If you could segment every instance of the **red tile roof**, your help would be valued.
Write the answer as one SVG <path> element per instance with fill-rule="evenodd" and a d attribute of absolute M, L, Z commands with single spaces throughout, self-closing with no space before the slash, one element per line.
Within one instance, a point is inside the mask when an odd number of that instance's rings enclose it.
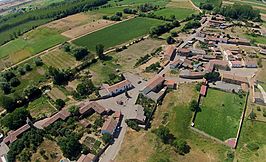
<path fill-rule="evenodd" d="M 72 114 L 69 112 L 67 111 L 69 110 L 63 109 L 54 115 L 46 119 L 44 123 L 42 123 L 41 127 L 45 128 L 46 127 L 47 127 L 55 122 L 60 119 L 63 120 L 64 120 L 70 116 Z"/>
<path fill-rule="evenodd" d="M 17 130 L 8 132 L 8 136 L 3 139 L 4 143 L 12 143 L 17 140 L 17 137 L 28 130 L 29 128 L 30 130 L 30 125 L 26 124 L 24 125 L 18 129 Z"/>
<path fill-rule="evenodd" d="M 118 123 L 117 120 L 116 120 L 111 117 L 107 119 L 104 123 L 101 129 L 102 131 L 106 131 L 112 134 L 114 133 L 112 132 L 114 132 L 116 128 Z"/>
<path fill-rule="evenodd" d="M 148 82 L 145 88 L 154 89 L 155 87 L 163 82 L 164 82 L 165 78 L 161 76 L 156 76 Z"/>
<path fill-rule="evenodd" d="M 116 90 L 120 89 L 126 86 L 131 86 L 132 85 L 130 81 L 128 80 L 124 80 L 111 86 L 107 87 L 107 90 L 110 92 L 116 92 Z"/>
<path fill-rule="evenodd" d="M 92 162 L 94 158 L 95 155 L 88 153 L 90 154 L 84 155 L 83 153 L 77 161 L 78 162 Z"/>
<path fill-rule="evenodd" d="M 200 94 L 203 96 L 206 96 L 207 90 L 207 86 L 206 85 L 202 85 L 200 90 Z"/>
<path fill-rule="evenodd" d="M 85 113 L 89 110 L 92 109 L 96 112 L 100 114 L 104 113 L 103 112 L 107 111 L 104 107 L 95 101 L 90 101 L 92 102 L 87 103 L 82 107 L 79 109 L 80 114 L 84 114 Z"/>
<path fill-rule="evenodd" d="M 167 46 L 165 50 L 164 55 L 168 57 L 169 58 L 173 57 L 172 56 L 175 52 L 176 48 L 174 46 L 170 45 L 171 46 Z"/>

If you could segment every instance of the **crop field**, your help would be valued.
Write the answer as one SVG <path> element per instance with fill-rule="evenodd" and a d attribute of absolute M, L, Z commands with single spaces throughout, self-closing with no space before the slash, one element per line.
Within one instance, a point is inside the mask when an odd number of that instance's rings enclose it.
<path fill-rule="evenodd" d="M 74 41 L 74 44 L 76 44 L 80 46 L 84 46 L 88 48 L 89 50 L 94 52 L 97 44 L 103 44 L 105 48 L 106 49 L 107 49 L 126 42 L 135 38 L 148 34 L 149 31 L 152 26 L 155 26 L 163 23 L 163 21 L 153 19 L 145 18 L 134 18 L 111 26 L 95 32 L 93 33 L 80 38 Z"/>
<path fill-rule="evenodd" d="M 72 68 L 79 64 L 79 62 L 75 60 L 75 58 L 69 54 L 59 49 L 55 49 L 57 50 L 50 51 L 48 54 L 44 55 L 41 57 L 43 61 L 47 66 L 51 66 L 56 68 L 63 69 Z"/>
<path fill-rule="evenodd" d="M 46 28 L 40 28 L 32 31 L 15 40 L 8 43 L 0 47 L 0 58 L 8 57 L 9 55 L 11 63 L 15 63 L 30 56 L 38 53 L 53 46 L 63 42 L 67 40 L 67 38 L 50 29 Z"/>
<path fill-rule="evenodd" d="M 70 38 L 76 38 L 85 34 L 87 34 L 95 31 L 115 23 L 114 21 L 104 20 L 100 19 L 102 20 L 99 20 L 92 22 L 79 26 L 73 28 L 62 33 L 62 35 L 67 37 Z"/>
<path fill-rule="evenodd" d="M 261 2 L 263 1 L 253 0 L 224 0 L 223 3 L 225 5 L 236 3 L 244 4 L 249 5 L 253 6 L 252 7 L 257 9 L 261 11 L 260 12 L 263 14 L 266 14 L 266 3 Z"/>
<path fill-rule="evenodd" d="M 194 13 L 196 13 L 196 10 L 184 8 L 167 8 L 153 12 L 156 14 L 154 15 L 163 16 L 167 18 L 171 18 L 169 17 L 173 15 L 179 20 L 182 20 L 186 18 L 188 16 Z"/>
<path fill-rule="evenodd" d="M 115 5 L 117 5 L 115 4 L 121 5 L 136 6 L 141 4 L 150 3 L 154 5 L 159 5 L 161 7 L 165 6 L 169 1 L 167 0 L 133 0 L 135 1 L 130 0 L 126 0 L 120 1 L 113 0 L 108 3 Z"/>
<path fill-rule="evenodd" d="M 241 98 L 236 94 L 224 92 L 219 90 L 209 89 L 208 92 L 207 97 L 202 99 L 203 101 L 201 107 L 200 105 L 201 111 L 197 113 L 195 124 L 195 127 L 203 131 L 208 134 L 217 138 L 223 141 L 224 141 L 230 138 L 235 138 L 236 136 L 242 111 L 244 107 L 245 101 L 245 97 Z"/>
<path fill-rule="evenodd" d="M 221 5 L 222 4 L 222 0 L 192 0 L 192 1 L 195 5 L 199 7 L 201 3 L 210 3 L 214 5 L 214 7 L 217 7 Z"/>

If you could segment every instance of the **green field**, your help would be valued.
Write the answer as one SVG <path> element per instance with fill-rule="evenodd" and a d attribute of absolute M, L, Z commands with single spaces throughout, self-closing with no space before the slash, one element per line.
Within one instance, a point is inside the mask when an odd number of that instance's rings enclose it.
<path fill-rule="evenodd" d="M 241 98 L 238 95 L 217 90 L 211 89 L 209 89 L 208 92 L 207 97 L 202 99 L 203 100 L 202 105 L 201 107 L 200 105 L 201 111 L 196 115 L 195 127 L 215 137 L 224 141 L 230 138 L 235 138 L 236 136 L 242 111 L 244 107 L 245 101 L 244 103 L 245 97 Z"/>
<path fill-rule="evenodd" d="M 199 7 L 201 3 L 210 3 L 214 5 L 214 7 L 217 7 L 221 5 L 222 4 L 222 0 L 192 0 L 192 1 L 195 5 Z"/>
<path fill-rule="evenodd" d="M 39 28 L 37 29 L 32 31 L 23 35 L 23 36 L 0 47 L 0 58 L 6 57 L 12 55 L 16 55 L 18 52 L 18 54 L 27 56 L 36 54 L 42 51 L 67 40 L 67 38 L 50 29 L 46 28 Z M 21 57 L 23 56 L 19 56 L 17 57 Z"/>
<path fill-rule="evenodd" d="M 242 162 L 249 162 L 253 161 L 260 162 L 264 162 L 266 158 L 266 153 L 265 155 L 266 149 L 266 135 L 265 137 L 266 131 L 266 124 L 262 122 L 251 122 L 250 120 L 246 120 L 245 122 L 244 120 L 243 126 L 240 137 L 239 142 L 239 143 L 236 154 L 237 158 L 237 161 Z M 248 146 L 247 148 L 247 144 L 256 144 L 260 147 L 259 148 L 258 150 L 251 150 Z"/>
<path fill-rule="evenodd" d="M 264 36 L 257 35 L 255 36 L 250 35 L 246 34 L 244 35 L 248 40 L 249 38 L 252 42 L 260 44 L 266 44 L 266 37 Z"/>
<path fill-rule="evenodd" d="M 154 14 L 159 16 L 163 16 L 167 18 L 171 18 L 169 17 L 173 15 L 179 20 L 182 20 L 186 18 L 188 16 L 194 13 L 196 13 L 196 11 L 191 9 L 183 8 L 164 8 L 166 9 L 162 9 L 154 12 Z"/>
<path fill-rule="evenodd" d="M 126 42 L 135 38 L 148 34 L 149 31 L 152 26 L 163 24 L 163 21 L 158 20 L 154 19 L 144 18 L 138 17 L 140 18 L 134 18 L 130 20 L 119 23 L 95 32 L 91 34 L 87 35 L 76 40 L 73 43 L 80 46 L 84 46 L 88 48 L 89 50 L 94 52 L 97 44 L 103 44 L 105 48 L 106 49 L 107 49 Z"/>
<path fill-rule="evenodd" d="M 47 66 L 51 66 L 56 68 L 63 69 L 72 68 L 78 64 L 79 62 L 75 60 L 75 58 L 69 54 L 61 50 L 57 49 L 57 50 L 50 51 L 48 54 L 44 55 L 41 57 L 43 61 Z"/>

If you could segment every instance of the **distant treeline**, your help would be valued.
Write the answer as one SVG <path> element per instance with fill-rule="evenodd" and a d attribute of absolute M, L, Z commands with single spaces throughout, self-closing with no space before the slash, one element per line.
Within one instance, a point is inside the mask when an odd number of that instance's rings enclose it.
<path fill-rule="evenodd" d="M 77 13 L 89 10 L 90 9 L 96 8 L 107 3 L 109 1 L 107 0 L 65 0 L 65 1 L 57 3 L 52 4 L 46 7 L 41 8 L 27 12 L 11 14 L 3 17 L 0 17 L 0 45 L 1 45 L 11 40 L 36 27 L 46 23 L 50 21 L 58 19 Z"/>
<path fill-rule="evenodd" d="M 219 9 L 218 13 L 222 14 L 224 16 L 232 19 L 241 20 L 248 20 L 257 21 L 261 21 L 260 11 L 256 9 L 249 5 L 240 4 L 238 3 L 234 3 L 236 4 L 225 6 L 223 6 L 223 7 Z"/>

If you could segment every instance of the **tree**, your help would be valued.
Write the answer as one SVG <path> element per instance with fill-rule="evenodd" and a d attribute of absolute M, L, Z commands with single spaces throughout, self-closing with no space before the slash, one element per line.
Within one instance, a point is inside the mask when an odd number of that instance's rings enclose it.
<path fill-rule="evenodd" d="M 194 112 L 198 110 L 198 104 L 196 100 L 192 100 L 190 103 L 190 110 Z"/>
<path fill-rule="evenodd" d="M 31 71 L 32 70 L 32 66 L 31 68 L 30 64 L 26 63 L 24 66 L 25 70 L 27 71 Z"/>
<path fill-rule="evenodd" d="M 15 77 L 10 80 L 10 84 L 12 87 L 16 87 L 20 85 L 21 81 L 20 83 L 20 80 Z"/>
<path fill-rule="evenodd" d="M 89 53 L 87 49 L 83 47 L 77 47 L 79 48 L 75 48 L 72 53 L 73 53 L 73 54 L 76 59 L 77 60 L 79 60 L 77 61 L 81 60 L 86 57 Z"/>
<path fill-rule="evenodd" d="M 175 43 L 175 39 L 170 36 L 168 37 L 167 37 L 166 41 L 168 44 L 172 44 Z"/>
<path fill-rule="evenodd" d="M 106 144 L 111 142 L 112 140 L 112 136 L 110 134 L 106 133 L 104 135 L 103 133 L 102 139 L 105 144 L 106 142 Z"/>
<path fill-rule="evenodd" d="M 213 4 L 209 3 L 201 3 L 200 5 L 200 9 L 209 10 L 213 10 L 214 7 Z"/>
<path fill-rule="evenodd" d="M 209 81 L 215 81 L 219 80 L 220 76 L 220 73 L 218 72 L 209 72 L 211 73 L 206 73 L 204 76 L 205 79 Z"/>
<path fill-rule="evenodd" d="M 22 67 L 20 67 L 17 69 L 20 75 L 25 75 L 25 73 L 26 73 L 24 68 Z"/>
<path fill-rule="evenodd" d="M 3 119 L 2 124 L 12 130 L 16 130 L 17 129 L 27 123 L 26 122 L 27 117 L 30 117 L 29 111 L 24 108 L 17 108 L 17 109 L 13 111 L 13 112 L 6 115 Z"/>
<path fill-rule="evenodd" d="M 128 126 L 133 129 L 137 131 L 141 130 L 140 129 L 140 127 L 139 127 L 137 122 L 133 120 L 128 119 L 125 121 Z"/>
<path fill-rule="evenodd" d="M 41 96 L 42 92 L 38 87 L 31 85 L 30 85 L 26 87 L 23 91 L 24 96 L 28 98 L 30 100 L 37 98 L 39 98 Z"/>
<path fill-rule="evenodd" d="M 69 134 L 71 135 L 68 135 L 65 137 L 60 138 L 58 143 L 65 157 L 70 158 L 68 159 L 73 160 L 77 158 L 80 153 L 82 149 L 82 145 L 79 143 L 79 139 L 77 135 L 73 133 Z"/>
<path fill-rule="evenodd" d="M 251 120 L 255 120 L 256 119 L 256 115 L 255 112 L 251 111 L 250 115 L 249 116 Z"/>
<path fill-rule="evenodd" d="M 64 107 L 65 105 L 65 101 L 61 99 L 57 99 L 55 102 L 56 106 L 60 109 Z"/>
<path fill-rule="evenodd" d="M 176 151 L 177 152 L 182 155 L 183 155 L 189 152 L 190 148 L 185 140 L 181 139 L 179 140 L 174 140 L 173 144 L 172 144 L 174 147 Z"/>
<path fill-rule="evenodd" d="M 2 72 L 2 77 L 6 79 L 6 81 L 10 81 L 12 78 L 16 76 L 12 71 L 7 71 L 3 73 Z"/>
<path fill-rule="evenodd" d="M 163 143 L 169 143 L 170 138 L 171 139 L 170 135 L 171 137 L 170 131 L 167 127 L 160 125 L 158 129 L 155 130 L 155 134 L 161 139 Z"/>
<path fill-rule="evenodd" d="M 0 82 L 0 86 L 2 90 L 4 93 L 4 94 L 8 94 L 11 93 L 12 88 L 11 87 L 9 83 L 5 82 L 1 83 Z"/>
<path fill-rule="evenodd" d="M 101 44 L 97 44 L 96 47 L 96 53 L 101 61 L 102 60 L 104 59 L 104 45 Z"/>
<path fill-rule="evenodd" d="M 15 108 L 15 102 L 13 98 L 3 95 L 0 97 L 0 102 L 2 107 L 8 111 L 6 112 L 12 112 Z"/>
<path fill-rule="evenodd" d="M 91 80 L 85 80 L 85 81 L 79 84 L 78 85 L 76 89 L 77 92 L 82 96 L 90 95 L 95 89 L 95 87 Z"/>
<path fill-rule="evenodd" d="M 74 116 L 78 116 L 79 114 L 79 107 L 75 106 L 71 106 L 68 111 Z"/>
<path fill-rule="evenodd" d="M 42 59 L 38 57 L 37 58 L 36 57 L 34 61 L 36 66 L 42 66 L 43 64 Z"/>
<path fill-rule="evenodd" d="M 48 68 L 49 73 L 52 77 L 54 84 L 61 85 L 67 83 L 68 79 L 69 79 L 67 73 L 64 71 L 62 71 L 58 69 L 51 67 Z"/>
<path fill-rule="evenodd" d="M 70 43 L 66 42 L 62 45 L 63 50 L 66 52 L 70 52 L 71 51 L 71 47 Z"/>

